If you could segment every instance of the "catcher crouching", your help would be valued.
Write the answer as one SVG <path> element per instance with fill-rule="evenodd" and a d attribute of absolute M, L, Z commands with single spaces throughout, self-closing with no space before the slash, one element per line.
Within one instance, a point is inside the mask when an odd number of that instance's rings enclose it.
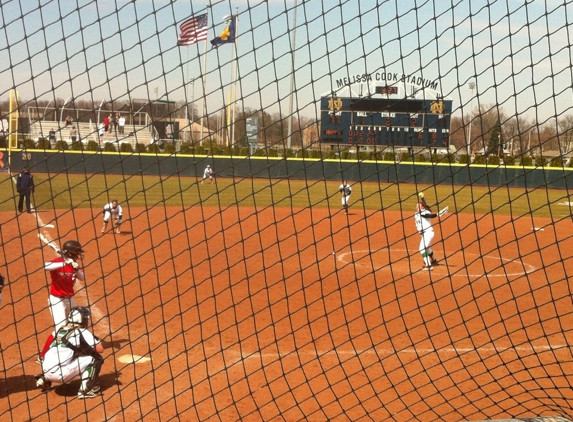
<path fill-rule="evenodd" d="M 53 382 L 67 384 L 77 378 L 81 378 L 81 385 L 76 397 L 83 399 L 97 397 L 100 393 L 99 376 L 104 360 L 101 354 L 104 350 L 100 340 L 87 329 L 91 312 L 83 306 L 73 307 L 68 316 L 66 325 L 59 329 L 46 354 L 42 364 L 42 374 L 36 376 L 36 385 L 42 388 L 43 393 L 49 391 Z"/>

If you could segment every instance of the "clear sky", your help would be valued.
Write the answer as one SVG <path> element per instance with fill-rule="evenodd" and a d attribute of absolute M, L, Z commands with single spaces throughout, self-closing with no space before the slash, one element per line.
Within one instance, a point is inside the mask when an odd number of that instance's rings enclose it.
<path fill-rule="evenodd" d="M 209 14 L 209 40 L 219 35 L 225 26 L 223 16 L 238 12 L 237 64 L 239 105 L 255 109 L 288 112 L 292 68 L 294 59 L 295 109 L 307 116 L 317 116 L 320 96 L 337 88 L 337 81 L 363 74 L 404 74 L 438 82 L 438 91 L 454 100 L 454 112 L 468 114 L 471 106 L 499 103 L 508 114 L 535 116 L 539 122 L 570 113 L 572 105 L 572 37 L 573 0 L 297 0 L 296 5 L 296 32 L 294 24 L 294 0 L 242 1 L 214 0 L 0 0 L 0 99 L 6 100 L 10 89 L 17 89 L 23 99 L 80 98 L 98 100 L 156 99 L 155 89 L 161 99 L 198 101 L 205 95 L 208 113 L 219 111 L 233 85 L 233 44 L 212 48 L 209 41 L 182 47 L 177 46 L 178 26 L 192 15 Z M 201 89 L 200 79 L 206 63 L 205 92 Z M 475 81 L 474 100 L 467 84 Z"/>

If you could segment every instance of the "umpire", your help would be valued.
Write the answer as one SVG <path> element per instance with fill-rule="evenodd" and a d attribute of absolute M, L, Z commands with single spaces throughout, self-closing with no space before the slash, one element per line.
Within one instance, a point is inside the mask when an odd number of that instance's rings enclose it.
<path fill-rule="evenodd" d="M 28 166 L 26 166 L 20 173 L 17 179 L 17 183 L 16 187 L 19 194 L 18 212 L 22 213 L 23 211 L 24 199 L 26 203 L 27 212 L 30 213 L 32 212 L 31 203 L 31 194 L 35 191 L 35 186 L 33 177 Z"/>

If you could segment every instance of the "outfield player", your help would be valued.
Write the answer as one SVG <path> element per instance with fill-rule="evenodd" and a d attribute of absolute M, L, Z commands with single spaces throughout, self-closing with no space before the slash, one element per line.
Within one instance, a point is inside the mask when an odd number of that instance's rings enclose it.
<path fill-rule="evenodd" d="M 434 257 L 434 253 L 431 247 L 431 244 L 434 237 L 434 232 L 431 219 L 433 218 L 440 217 L 447 211 L 447 207 L 438 214 L 432 212 L 430 207 L 426 203 L 423 192 L 418 194 L 418 201 L 416 205 L 415 222 L 417 231 L 421 234 L 421 238 L 419 246 L 419 251 L 422 256 L 424 264 L 422 270 L 430 271 L 433 270 L 433 265 L 438 265 L 438 260 Z"/>
<path fill-rule="evenodd" d="M 203 180 L 201 181 L 201 185 L 208 177 L 212 185 L 213 182 L 213 176 L 214 172 L 210 165 L 207 165 L 204 171 Z"/>
<path fill-rule="evenodd" d="M 63 244 L 62 251 L 62 255 L 44 264 L 44 269 L 50 273 L 51 282 L 50 291 L 50 295 L 48 301 L 50 311 L 54 321 L 55 331 L 50 335 L 43 348 L 37 363 L 41 363 L 44 356 L 57 331 L 66 323 L 67 317 L 71 309 L 77 306 L 74 297 L 74 286 L 77 279 L 84 281 L 85 277 L 84 273 L 77 261 L 82 258 L 84 252 L 80 243 L 75 240 L 68 240 Z"/>
<path fill-rule="evenodd" d="M 112 226 L 115 228 L 115 233 L 120 234 L 120 225 L 122 221 L 123 214 L 122 209 L 117 200 L 111 200 L 113 201 L 107 204 L 103 207 L 103 216 L 104 214 L 103 222 L 103 226 L 101 231 L 102 235 L 106 230 L 108 222 L 112 217 L 113 221 Z"/>
<path fill-rule="evenodd" d="M 57 334 L 51 343 L 42 364 L 42 374 L 36 376 L 36 385 L 41 387 L 43 391 L 48 391 L 51 387 L 52 382 L 69 383 L 80 376 L 81 384 L 77 395 L 79 399 L 93 398 L 100 394 L 99 376 L 104 360 L 101 354 L 105 350 L 99 339 L 87 329 L 91 312 L 86 307 L 74 307 L 67 316 L 67 323 L 57 331 Z"/>
<path fill-rule="evenodd" d="M 342 206 L 345 211 L 346 215 L 348 212 L 349 203 L 352 191 L 352 187 L 350 186 L 346 180 L 344 180 L 342 184 L 339 187 L 339 191 L 341 194 L 341 202 Z"/>

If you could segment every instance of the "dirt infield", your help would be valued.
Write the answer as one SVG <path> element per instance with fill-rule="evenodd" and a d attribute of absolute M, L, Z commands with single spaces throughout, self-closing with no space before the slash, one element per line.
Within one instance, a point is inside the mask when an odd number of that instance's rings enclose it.
<path fill-rule="evenodd" d="M 0 268 L 10 279 L 0 306 L 1 328 L 0 418 L 17 421 L 38 420 L 111 421 L 130 420 L 315 421 L 338 420 L 454 421 L 550 415 L 573 416 L 572 357 L 569 345 L 573 343 L 572 283 L 566 277 L 573 271 L 573 244 L 569 222 L 451 214 L 437 226 L 434 248 L 441 263 L 431 272 L 418 271 L 422 265 L 412 216 L 393 212 L 364 213 L 353 209 L 348 217 L 338 210 L 311 210 L 194 207 L 187 209 L 125 209 L 128 219 L 121 235 L 102 234 L 99 210 L 41 212 L 14 217 L 14 213 L 0 213 L 0 232 L 4 250 Z M 43 394 L 34 385 L 37 353 L 50 331 L 51 317 L 47 308 L 48 281 L 41 264 L 54 256 L 51 249 L 42 247 L 37 237 L 39 229 L 59 242 L 75 237 L 84 244 L 86 284 L 78 287 L 77 301 L 91 307 L 95 333 L 103 339 L 106 360 L 100 377 L 104 396 L 84 402 L 75 398 L 79 382 Z"/>

